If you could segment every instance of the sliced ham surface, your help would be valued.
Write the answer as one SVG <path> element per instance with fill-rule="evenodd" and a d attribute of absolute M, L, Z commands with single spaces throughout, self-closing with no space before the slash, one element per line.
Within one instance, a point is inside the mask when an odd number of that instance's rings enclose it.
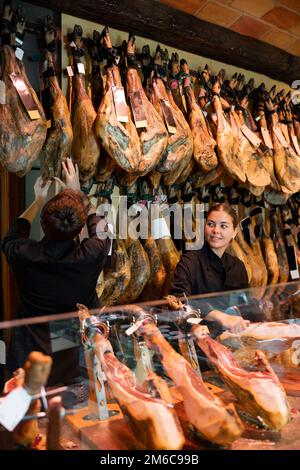
<path fill-rule="evenodd" d="M 258 365 L 262 367 L 263 371 L 251 372 L 240 367 L 234 358 L 232 353 L 224 346 L 211 338 L 207 335 L 198 334 L 200 328 L 194 328 L 194 333 L 198 345 L 204 352 L 207 357 L 217 369 L 225 382 L 234 395 L 239 399 L 243 407 L 253 416 L 262 418 L 265 423 L 272 429 L 279 430 L 289 422 L 290 416 L 289 406 L 285 392 L 278 378 L 272 369 L 263 353 L 257 350 L 256 357 Z"/>
<path fill-rule="evenodd" d="M 100 332 L 95 329 L 92 339 L 93 351 L 100 362 L 109 386 L 115 398 L 118 402 L 140 446 L 145 449 L 170 450 L 181 449 L 184 444 L 184 436 L 177 417 L 173 408 L 160 398 L 154 398 L 141 387 L 137 385 L 136 379 L 134 373 L 125 365 L 118 360 L 114 354 L 110 341 Z M 81 309 L 79 314 L 81 319 L 89 317 L 88 313 Z"/>
<path fill-rule="evenodd" d="M 149 348 L 155 351 L 160 359 L 167 375 L 172 379 L 182 396 L 185 410 L 188 421 L 207 439 L 218 444 L 229 444 L 240 436 L 243 430 L 242 424 L 232 404 L 225 407 L 221 400 L 213 395 L 206 387 L 201 378 L 184 358 L 173 349 L 160 332 L 154 323 L 144 323 L 138 330 Z"/>

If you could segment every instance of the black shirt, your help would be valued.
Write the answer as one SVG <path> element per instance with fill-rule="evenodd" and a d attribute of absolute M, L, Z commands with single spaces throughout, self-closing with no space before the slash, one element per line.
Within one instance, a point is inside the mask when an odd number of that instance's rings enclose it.
<path fill-rule="evenodd" d="M 175 273 L 171 291 L 172 295 L 183 295 L 185 292 L 186 296 L 247 288 L 248 286 L 248 276 L 244 264 L 238 259 L 225 252 L 220 259 L 209 247 L 206 242 L 200 250 L 189 251 L 182 255 L 180 261 L 177 266 Z"/>
<path fill-rule="evenodd" d="M 105 263 L 110 246 L 109 237 L 104 240 L 99 239 L 96 233 L 97 224 L 102 218 L 93 213 L 88 217 L 87 224 L 89 237 L 76 246 L 75 241 L 51 241 L 44 238 L 40 241 L 36 241 L 29 238 L 31 224 L 27 219 L 19 218 L 13 223 L 2 244 L 2 248 L 9 264 L 14 271 L 20 292 L 20 302 L 19 317 L 24 318 L 72 311 L 76 310 L 76 303 L 85 304 L 89 309 L 98 307 L 99 303 L 95 288 L 98 278 Z"/>
<path fill-rule="evenodd" d="M 103 218 L 92 213 L 87 220 L 88 237 L 78 244 L 73 241 L 51 241 L 44 238 L 40 241 L 36 241 L 29 238 L 31 225 L 27 219 L 21 218 L 16 219 L 3 241 L 2 247 L 8 262 L 15 274 L 20 293 L 19 318 L 23 318 L 75 311 L 77 303 L 81 303 L 90 308 L 96 308 L 100 305 L 96 292 L 96 283 L 106 261 L 111 242 L 109 238 L 102 239 L 98 238 L 99 232 L 98 224 Z M 8 358 L 8 367 L 11 372 L 18 367 L 23 367 L 28 354 L 34 350 L 38 350 L 53 357 L 54 362 L 49 383 L 67 382 L 68 378 L 76 376 L 79 365 L 79 353 L 78 348 L 72 348 L 67 351 L 74 351 L 68 354 L 63 350 L 53 353 L 50 333 L 53 323 L 49 324 L 45 323 L 30 326 L 15 328 L 13 332 L 12 346 Z"/>

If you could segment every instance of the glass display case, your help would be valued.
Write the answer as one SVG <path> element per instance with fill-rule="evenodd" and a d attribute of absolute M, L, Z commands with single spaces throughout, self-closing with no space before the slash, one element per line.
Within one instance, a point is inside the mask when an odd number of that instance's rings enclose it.
<path fill-rule="evenodd" d="M 147 303 L 89 310 L 79 304 L 77 312 L 0 323 L 1 369 L 0 428 L 0 449 L 100 449 L 105 450 L 162 449 L 300 449 L 300 282 L 286 284 L 177 299 L 171 298 Z M 233 321 L 210 320 L 208 313 L 216 310 L 221 313 L 221 318 L 238 319 Z M 42 351 L 43 354 L 29 354 L 33 351 Z"/>

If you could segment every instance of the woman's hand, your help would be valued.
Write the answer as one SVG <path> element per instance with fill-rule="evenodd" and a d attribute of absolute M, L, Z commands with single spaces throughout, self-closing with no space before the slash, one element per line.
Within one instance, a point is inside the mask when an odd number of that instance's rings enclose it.
<path fill-rule="evenodd" d="M 228 330 L 233 333 L 238 333 L 246 329 L 250 322 L 248 320 L 244 320 L 241 316 L 230 315 L 220 311 L 216 310 L 212 310 L 205 318 L 205 320 L 212 321 L 214 321 L 218 323 L 224 328 Z"/>
<path fill-rule="evenodd" d="M 228 330 L 233 333 L 238 333 L 244 330 L 248 327 L 250 322 L 247 320 L 245 320 L 240 316 L 231 315 L 225 314 L 226 317 L 223 324 L 224 328 Z"/>
<path fill-rule="evenodd" d="M 71 189 L 79 191 L 81 190 L 80 186 L 79 177 L 79 169 L 77 164 L 74 165 L 71 158 L 67 158 L 65 162 L 62 162 L 62 167 L 63 169 L 65 182 L 64 182 L 57 177 L 53 178 L 61 184 L 63 189 Z"/>
<path fill-rule="evenodd" d="M 52 183 L 51 179 L 45 182 L 42 177 L 43 176 L 39 176 L 36 181 L 34 185 L 34 188 L 35 200 L 44 203 L 47 198 L 49 189 Z"/>

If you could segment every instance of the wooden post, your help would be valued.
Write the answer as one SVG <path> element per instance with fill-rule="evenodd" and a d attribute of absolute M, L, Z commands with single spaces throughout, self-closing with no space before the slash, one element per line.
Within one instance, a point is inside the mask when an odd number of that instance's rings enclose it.
<path fill-rule="evenodd" d="M 11 174 L 6 171 L 2 171 L 0 174 L 0 192 L 1 198 L 0 202 L 1 206 L 0 215 L 0 239 L 2 241 L 14 219 L 20 215 L 24 211 L 25 199 L 24 194 L 25 182 L 24 178 L 20 178 L 13 174 Z M 4 255 L 1 250 L 1 286 L 2 288 L 1 293 L 2 301 L 0 319 L 2 321 L 10 320 L 16 317 L 18 305 L 18 291 L 14 276 L 8 265 L 8 264 Z"/>
<path fill-rule="evenodd" d="M 1 173 L 1 241 L 9 229 L 9 173 L 5 171 Z M 3 252 L 1 252 L 1 263 L 2 285 L 2 311 L 1 320 L 5 321 L 10 319 L 9 312 L 11 311 L 10 306 L 10 302 L 11 298 L 9 294 L 9 276 L 10 278 L 9 268 Z"/>

